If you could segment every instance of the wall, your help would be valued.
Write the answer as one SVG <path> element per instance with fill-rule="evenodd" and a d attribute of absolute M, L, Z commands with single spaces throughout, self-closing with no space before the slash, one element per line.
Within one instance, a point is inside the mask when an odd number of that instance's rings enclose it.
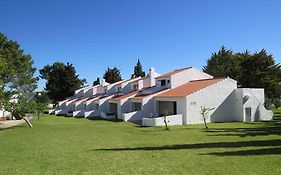
<path fill-rule="evenodd" d="M 237 111 L 232 107 L 233 102 L 227 102 L 228 100 L 227 99 L 236 88 L 238 83 L 234 80 L 230 79 L 226 79 L 221 81 L 206 88 L 200 90 L 186 97 L 186 116 L 184 116 L 184 124 L 190 124 L 203 123 L 202 117 L 201 114 L 201 106 L 204 106 L 210 108 L 215 108 L 214 110 L 210 111 L 209 116 L 210 116 L 207 122 L 210 122 L 210 117 L 212 121 L 220 122 L 227 121 L 235 121 L 237 117 L 238 113 L 234 112 Z"/>
<path fill-rule="evenodd" d="M 143 118 L 142 122 L 142 126 L 165 126 L 164 119 L 164 117 L 158 117 L 156 118 Z M 177 125 L 182 125 L 183 121 L 183 116 L 180 114 L 176 115 L 167 116 L 166 120 L 168 121 L 168 126 Z"/>
<path fill-rule="evenodd" d="M 178 73 L 171 76 L 171 88 L 174 88 L 184 84 L 188 82 L 193 80 L 208 79 L 213 78 L 213 76 L 207 74 L 195 68 L 190 68 Z"/>

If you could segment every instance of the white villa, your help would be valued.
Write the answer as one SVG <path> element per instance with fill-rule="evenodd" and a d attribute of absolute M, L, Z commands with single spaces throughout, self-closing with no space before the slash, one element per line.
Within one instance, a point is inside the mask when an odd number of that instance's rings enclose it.
<path fill-rule="evenodd" d="M 265 109 L 264 104 L 264 89 L 237 88 L 237 81 L 230 78 L 216 78 L 192 67 L 178 69 L 163 75 L 158 74 L 152 67 L 147 76 L 142 78 L 140 77 L 128 80 L 124 80 L 111 84 L 107 84 L 104 80 L 101 85 L 84 87 L 76 91 L 74 96 L 60 102 L 55 110 L 48 111 L 53 114 L 80 117 L 101 117 L 105 119 L 117 119 L 140 123 L 144 126 L 159 126 L 164 125 L 163 116 L 166 115 L 170 125 L 194 124 L 203 123 L 201 115 L 201 107 L 214 108 L 210 112 L 208 122 L 222 122 L 239 121 L 250 122 L 262 120 L 272 120 L 272 112 Z"/>

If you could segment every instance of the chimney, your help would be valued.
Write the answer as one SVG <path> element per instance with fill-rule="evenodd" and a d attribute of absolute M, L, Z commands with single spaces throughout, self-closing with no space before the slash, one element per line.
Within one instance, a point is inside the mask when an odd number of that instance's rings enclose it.
<path fill-rule="evenodd" d="M 155 72 L 155 68 L 151 67 L 149 70 L 149 76 L 148 74 L 150 81 L 150 86 L 154 86 L 155 84 L 155 79 L 157 75 L 156 70 Z"/>
<path fill-rule="evenodd" d="M 101 85 L 104 86 L 107 84 L 105 80 L 106 79 L 102 79 L 102 81 Z"/>

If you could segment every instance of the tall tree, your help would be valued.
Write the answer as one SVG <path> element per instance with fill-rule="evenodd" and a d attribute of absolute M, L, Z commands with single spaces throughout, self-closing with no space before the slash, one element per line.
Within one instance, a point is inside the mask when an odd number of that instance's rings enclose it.
<path fill-rule="evenodd" d="M 93 86 L 100 85 L 100 78 L 98 78 L 93 82 Z"/>
<path fill-rule="evenodd" d="M 234 79 L 239 79 L 240 75 L 240 68 L 239 63 L 240 65 L 240 60 L 236 58 L 231 50 L 225 48 L 225 46 L 222 46 L 220 50 L 218 52 L 212 53 L 212 57 L 207 60 L 207 66 L 205 66 L 203 67 L 203 71 L 213 76 L 217 77 L 221 77 L 228 76 Z"/>
<path fill-rule="evenodd" d="M 141 63 L 139 59 L 138 60 L 134 68 L 134 72 L 131 76 L 131 78 L 141 77 L 145 77 L 145 72 L 143 71 Z"/>
<path fill-rule="evenodd" d="M 228 76 L 238 81 L 239 85 L 243 87 L 254 88 L 264 88 L 266 97 L 270 99 L 270 101 L 277 101 L 280 105 L 281 85 L 281 66 L 275 63 L 275 61 L 272 55 L 267 53 L 264 49 L 259 52 L 256 52 L 252 54 L 248 51 L 240 53 L 232 53 L 231 50 L 228 50 L 223 46 L 218 53 L 213 53 L 210 59 L 207 60 L 207 65 L 203 67 L 203 71 L 217 77 L 221 76 L 224 77 Z"/>
<path fill-rule="evenodd" d="M 25 94 L 33 91 L 37 86 L 37 82 L 38 78 L 34 77 L 34 73 L 37 69 L 33 67 L 33 61 L 30 55 L 25 54 L 23 50 L 21 49 L 19 44 L 15 41 L 9 40 L 5 35 L 0 33 L 0 76 L 1 80 L 0 85 L 0 91 L 2 95 L 6 95 L 8 96 L 12 94 L 17 93 Z"/>
<path fill-rule="evenodd" d="M 122 78 L 121 75 L 120 70 L 115 67 L 113 68 L 108 68 L 104 74 L 103 78 L 104 78 L 106 82 L 110 83 L 114 83 L 119 81 L 123 79 Z"/>
<path fill-rule="evenodd" d="M 59 62 L 57 62 L 52 65 L 47 65 L 42 69 L 40 71 L 40 77 L 43 79 L 47 80 L 45 89 L 50 99 L 54 101 L 56 103 L 59 101 L 63 100 L 68 97 L 73 96 L 76 90 L 82 87 L 86 81 L 85 79 L 80 79 L 78 74 L 77 76 L 76 71 L 73 65 L 68 63 L 65 65 L 66 64 Z"/>
<path fill-rule="evenodd" d="M 275 61 L 272 55 L 268 54 L 266 50 L 263 49 L 259 52 L 257 52 L 247 57 L 244 57 L 243 61 L 241 63 L 242 77 L 241 75 L 240 82 L 243 87 L 255 88 L 253 87 L 261 88 L 265 88 L 265 93 L 268 98 L 277 98 L 281 96 L 281 78 L 280 74 L 281 72 L 280 65 L 275 63 Z"/>

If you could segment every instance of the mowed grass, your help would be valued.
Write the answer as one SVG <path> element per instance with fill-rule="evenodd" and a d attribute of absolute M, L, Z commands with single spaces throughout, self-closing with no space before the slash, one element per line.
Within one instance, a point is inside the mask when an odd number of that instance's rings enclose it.
<path fill-rule="evenodd" d="M 191 125 L 170 127 L 170 131 L 165 131 L 163 127 L 138 127 L 130 123 L 122 122 L 115 122 L 100 120 L 93 120 L 69 118 L 49 116 L 43 116 L 38 122 L 35 117 L 33 123 L 35 127 L 31 129 L 26 125 L 24 125 L 10 129 L 0 131 L 0 174 L 25 174 L 29 175 L 34 174 L 96 174 L 98 175 L 107 174 L 197 174 L 271 174 L 281 175 L 281 122 L 277 120 L 270 122 L 248 123 L 215 123 L 209 124 L 210 129 L 206 130 L 203 125 Z"/>

